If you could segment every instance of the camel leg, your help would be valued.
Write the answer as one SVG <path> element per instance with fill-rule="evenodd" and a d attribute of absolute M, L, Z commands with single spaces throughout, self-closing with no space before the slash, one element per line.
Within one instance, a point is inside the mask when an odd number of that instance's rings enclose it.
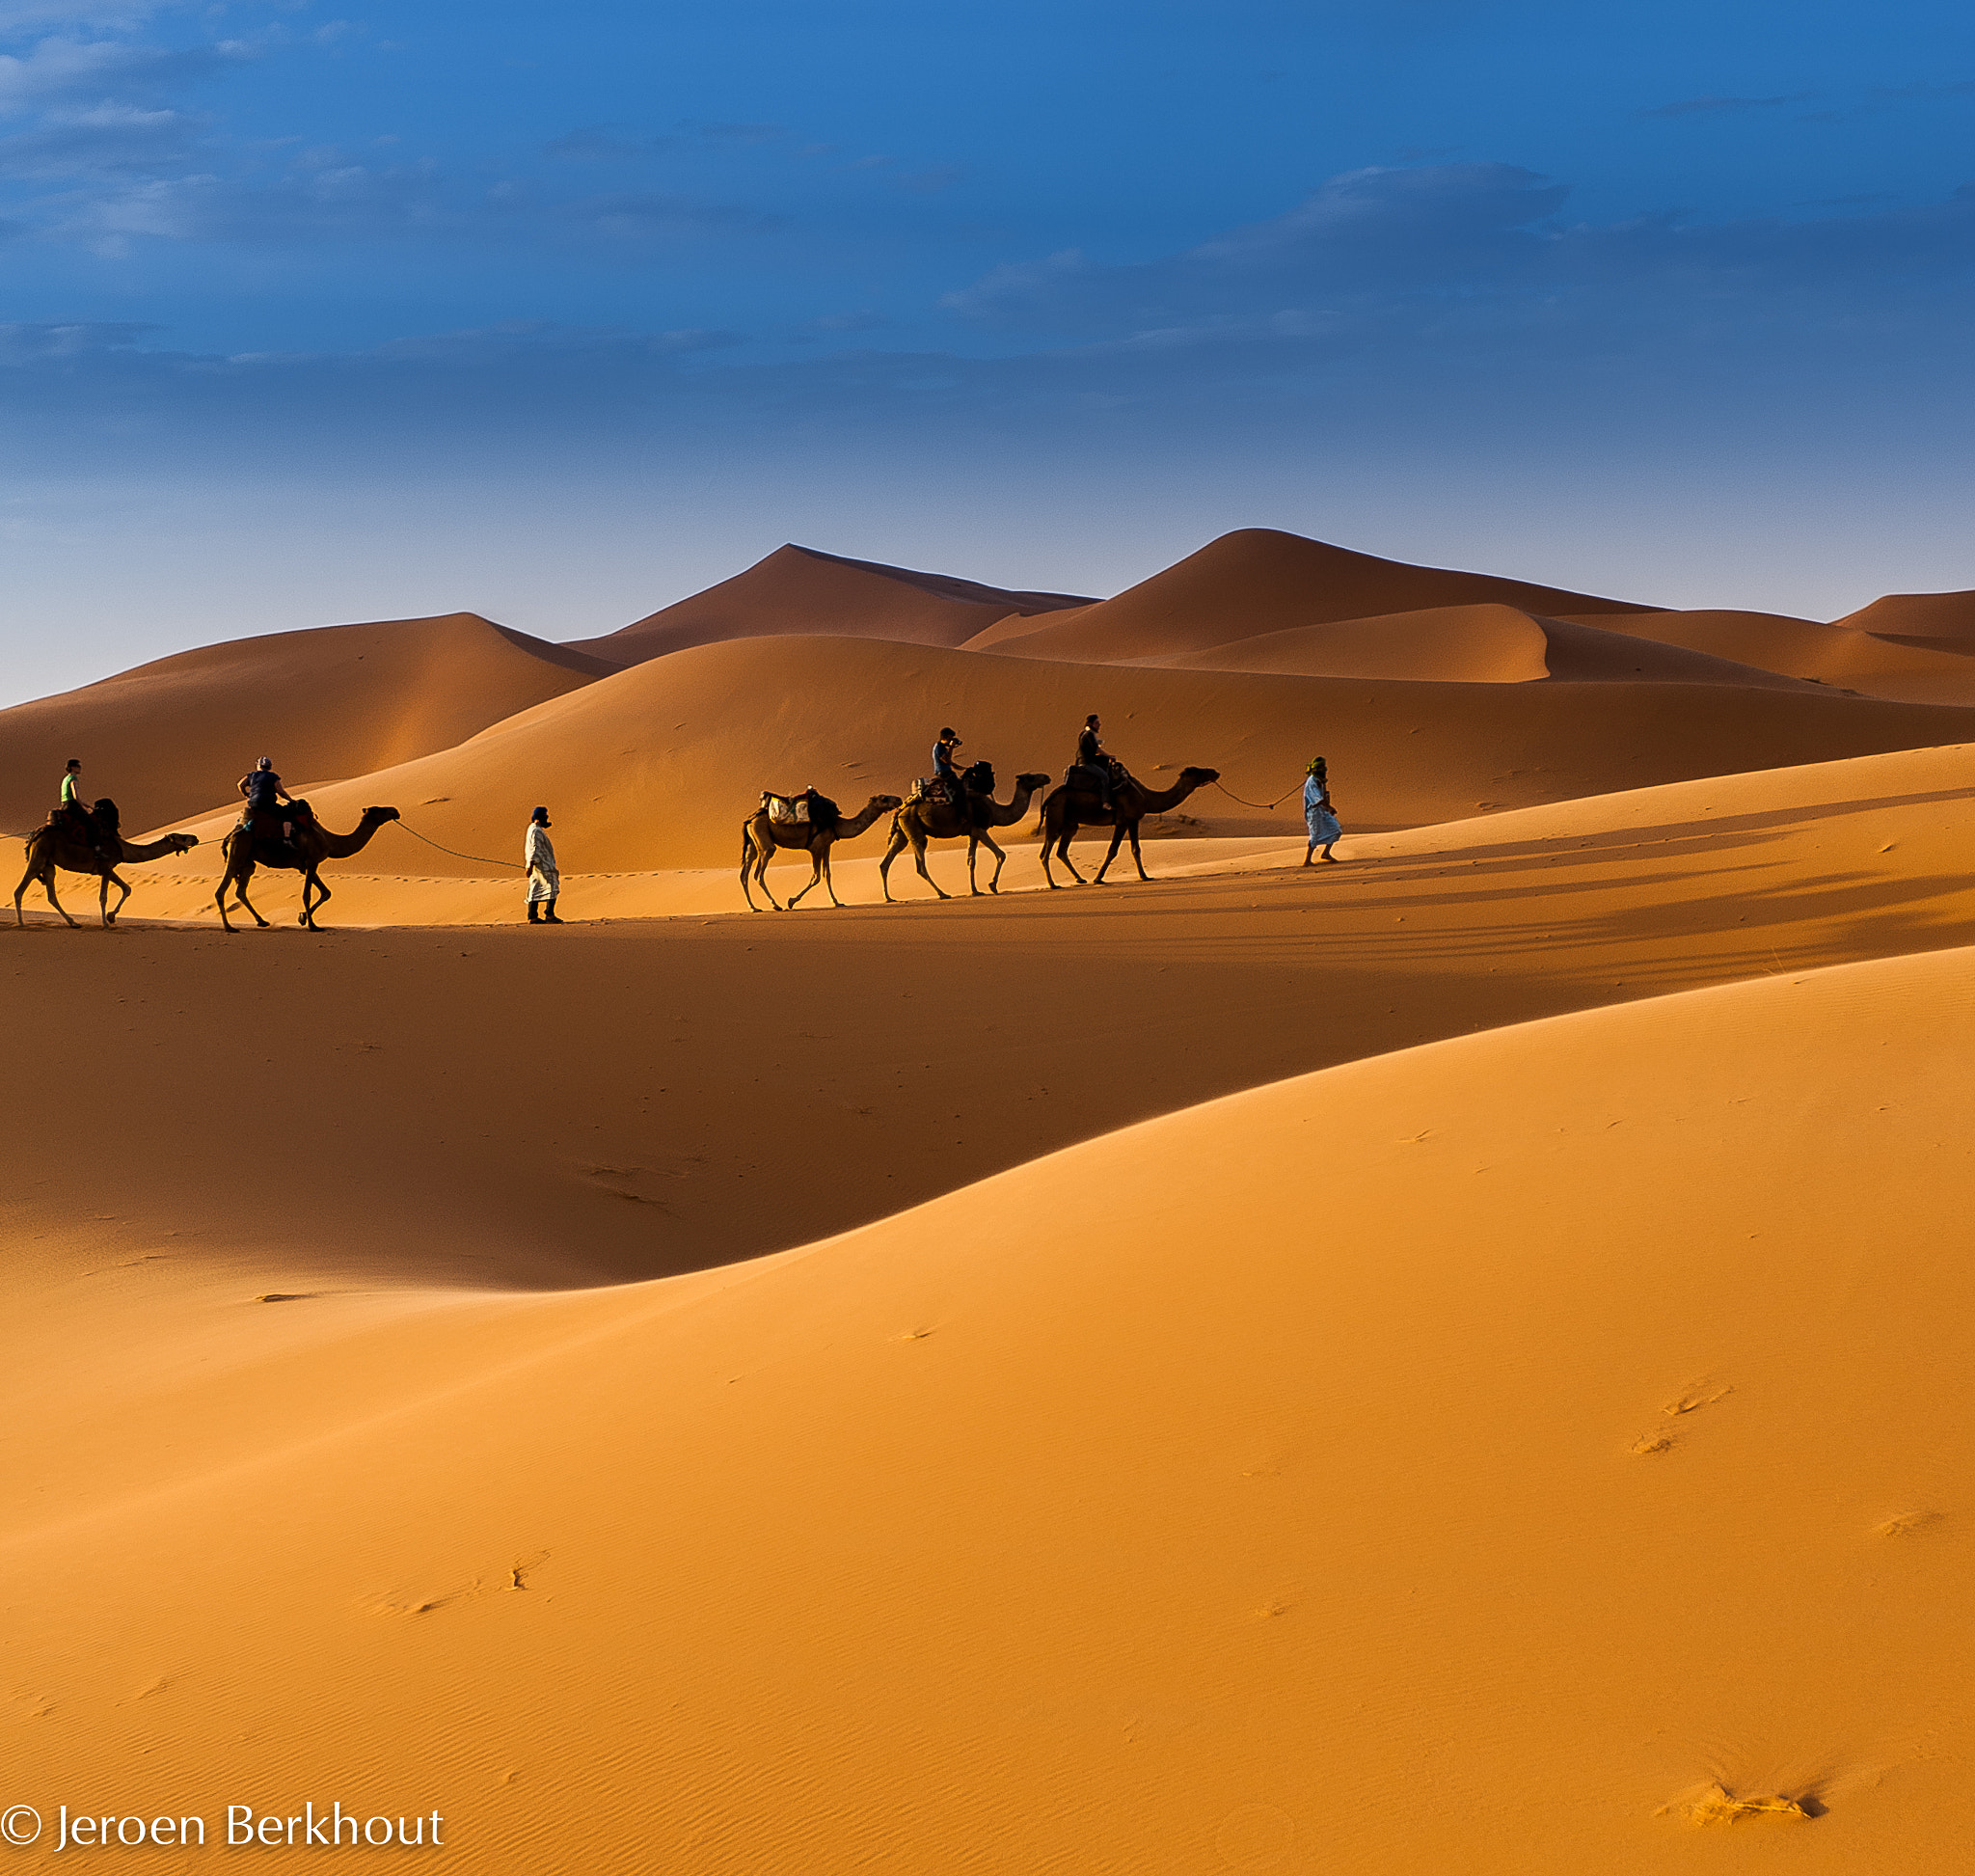
<path fill-rule="evenodd" d="M 1070 842 L 1076 832 L 1080 830 L 1080 825 L 1073 821 L 1065 830 L 1058 847 L 1058 856 L 1078 884 L 1088 883 L 1075 867 L 1069 854 Z"/>
<path fill-rule="evenodd" d="M 114 871 L 103 876 L 99 901 L 105 927 L 114 928 L 118 916 L 130 893 L 130 887 Z M 111 884 L 119 888 L 120 897 L 115 908 L 107 907 L 107 892 Z"/>
<path fill-rule="evenodd" d="M 1061 889 L 1053 877 L 1050 867 L 1050 857 L 1051 848 L 1057 837 L 1055 829 L 1050 827 L 1045 818 L 1041 827 L 1042 837 L 1040 853 L 1040 858 L 1046 884 L 1050 890 Z"/>
<path fill-rule="evenodd" d="M 923 833 L 912 842 L 916 871 L 942 901 L 950 897 L 933 882 L 927 865 L 927 841 Z"/>
<path fill-rule="evenodd" d="M 1111 841 L 1104 860 L 1097 870 L 1095 879 L 1095 883 L 1101 884 L 1105 883 L 1105 876 L 1118 854 L 1125 833 L 1125 825 L 1121 822 L 1115 826 Z"/>
<path fill-rule="evenodd" d="M 900 903 L 890 894 L 888 880 L 889 869 L 894 860 L 906 848 L 907 840 L 895 819 L 885 853 L 880 861 L 880 883 L 884 902 L 888 904 Z"/>
<path fill-rule="evenodd" d="M 78 928 L 76 920 L 68 914 L 58 899 L 55 886 L 55 868 L 51 865 L 41 877 L 41 884 L 50 903 L 70 928 Z"/>
<path fill-rule="evenodd" d="M 744 825 L 740 879 L 749 911 L 760 911 L 752 898 L 751 883 L 760 883 L 772 910 L 781 909 L 767 885 L 765 877 L 768 863 L 773 850 L 771 842 L 766 850 L 757 843 L 751 822 Z"/>
<path fill-rule="evenodd" d="M 319 929 L 314 922 L 314 914 L 332 894 L 330 890 L 311 867 L 303 877 L 303 909 L 300 921 L 308 930 L 314 931 Z M 311 886 L 316 894 L 311 907 Z"/>
<path fill-rule="evenodd" d="M 969 855 L 970 886 L 974 886 L 974 877 L 978 847 L 984 845 L 995 856 L 996 863 L 988 890 L 990 894 L 998 892 L 998 879 L 1006 858 L 1005 852 L 984 831 L 980 831 L 970 844 Z M 974 887 L 975 896 L 979 896 L 978 887 Z"/>
<path fill-rule="evenodd" d="M 787 903 L 787 909 L 793 910 L 823 879 L 824 867 L 824 856 L 827 847 L 820 851 L 812 844 L 809 850 L 812 860 L 812 880 L 798 892 L 793 895 Z"/>
<path fill-rule="evenodd" d="M 234 879 L 235 903 L 246 911 L 255 918 L 257 928 L 268 929 L 270 922 L 259 914 L 257 909 L 252 906 L 246 894 L 246 884 L 251 875 L 251 868 Z"/>
<path fill-rule="evenodd" d="M 826 890 L 833 908 L 843 910 L 842 903 L 835 894 L 833 884 L 832 856 L 833 842 L 825 846 L 822 859 L 822 871 Z"/>
<path fill-rule="evenodd" d="M 23 897 L 28 885 L 36 878 L 34 866 L 31 862 L 28 870 L 24 873 L 14 896 L 17 926 L 24 928 L 25 923 L 23 906 Z"/>
<path fill-rule="evenodd" d="M 776 850 L 771 842 L 759 850 L 755 878 L 769 901 L 771 908 L 777 911 L 785 909 L 781 903 L 776 901 L 772 892 L 767 885 L 766 874 Z"/>
<path fill-rule="evenodd" d="M 1128 828 L 1128 835 L 1132 856 L 1141 882 L 1151 883 L 1143 866 L 1140 845 L 1139 822 L 1133 821 Z"/>

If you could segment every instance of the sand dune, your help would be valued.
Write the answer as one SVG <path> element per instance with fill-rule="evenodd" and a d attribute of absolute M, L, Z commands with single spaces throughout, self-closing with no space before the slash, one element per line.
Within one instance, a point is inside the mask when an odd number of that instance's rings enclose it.
<path fill-rule="evenodd" d="M 17 1789 L 95 1792 L 115 1761 L 120 1811 L 322 1808 L 446 1817 L 450 1862 L 466 1869 L 1269 1867 L 1552 1872 L 1675 1866 L 1723 1801 L 1774 1802 L 1721 1851 L 1820 1871 L 1952 1868 L 1967 1778 L 1940 1742 L 1966 1725 L 1966 1678 L 1939 1638 L 1959 1608 L 1971 1282 L 1959 1245 L 1969 1153 L 1957 1128 L 1975 996 L 1975 954 L 1953 951 L 1688 994 L 1459 1040 L 1273 1085 L 1103 1138 L 798 1254 L 658 1285 L 533 1297 L 340 1284 L 298 1257 L 274 1307 L 174 1239 L 126 1258 L 98 1226 L 35 1300 L 71 1338 L 54 1400 L 41 1337 L 14 1366 L 11 1526 Z M 1831 1142 L 1875 1178 L 1832 1177 Z"/>
<path fill-rule="evenodd" d="M 1975 1319 L 1964 1066 L 1975 1036 L 1975 731 L 1951 638 L 1957 595 L 1892 597 L 1878 625 L 1637 610 L 1250 533 L 1023 636 L 965 618 L 1020 596 L 784 549 L 622 668 L 461 615 L 220 646 L 8 716 L 31 736 L 116 735 L 4 758 L 37 801 L 68 752 L 122 800 L 215 802 L 269 743 L 338 827 L 376 801 L 406 816 L 343 863 L 323 935 L 297 931 L 287 878 L 260 884 L 271 931 L 216 931 L 210 846 L 146 867 L 120 930 L 2 923 L 16 1074 L 7 1078 L 0 1543 L 8 1555 L 8 1797 L 44 1812 L 205 1818 L 206 1850 L 146 1849 L 157 1869 L 202 1868 L 235 1804 L 265 1817 L 443 1818 L 446 1861 L 463 1871 L 1347 1872 L 1555 1876 L 1782 1863 L 1816 1876 L 1960 1869 L 1970 1698 L 1961 1659 Z M 763 785 L 901 793 L 944 720 L 1002 773 L 1060 769 L 1086 711 L 1148 781 L 1205 763 L 1258 809 L 1206 790 L 1151 830 L 1152 884 L 1045 892 L 1023 817 L 1000 898 L 873 905 L 882 824 L 842 850 L 843 912 L 741 912 L 737 826 Z M 536 800 L 554 806 L 572 925 L 517 930 L 520 827 Z M 1293 789 L 1320 748 L 1345 821 L 1341 866 L 1306 868 Z M 258 1858 L 299 1868 L 307 1834 Z"/>
<path fill-rule="evenodd" d="M 787 544 L 742 573 L 605 637 L 578 641 L 572 648 L 626 666 L 692 646 L 739 638 L 800 635 L 849 636 L 955 646 L 1001 618 L 1041 614 L 1091 603 L 1078 596 L 1007 590 L 961 580 L 834 556 Z"/>
<path fill-rule="evenodd" d="M 1836 622 L 1842 627 L 1867 632 L 1901 642 L 1918 640 L 1924 643 L 1938 641 L 1963 647 L 1975 639 L 1975 591 L 1886 595 Z"/>
<path fill-rule="evenodd" d="M 1881 637 L 1844 621 L 1832 626 L 1777 614 L 1729 611 L 1688 611 L 1622 616 L 1584 615 L 1578 622 L 1605 631 L 1677 646 L 1777 672 L 1892 700 L 1967 705 L 1975 702 L 1975 666 L 1948 647 L 1949 641 Z"/>
<path fill-rule="evenodd" d="M 1496 604 L 1547 614 L 1633 613 L 1651 609 L 1493 576 L 1411 566 L 1270 530 L 1244 530 L 1222 536 L 1188 557 L 1113 598 L 1036 626 L 1006 619 L 970 639 L 972 648 L 1011 651 L 1020 656 L 1093 663 L 1124 662 L 1193 652 L 1291 627 L 1443 608 Z"/>
<path fill-rule="evenodd" d="M 1796 681 L 1758 667 L 1580 623 L 1540 617 L 1504 605 L 1484 603 L 1300 626 L 1146 662 L 1176 667 L 1426 681 L 1518 683 L 1554 679 L 1575 682 L 1623 681 L 1717 682 L 1770 688 L 1798 688 Z"/>
<path fill-rule="evenodd" d="M 0 712 L 0 826 L 10 830 L 39 825 L 55 802 L 66 759 L 82 758 L 86 794 L 117 799 L 127 829 L 160 825 L 233 799 L 236 780 L 261 753 L 271 754 L 291 787 L 359 775 L 450 746 L 528 706 L 580 688 L 612 666 L 467 612 L 439 617 L 355 624 L 232 641 L 165 658 L 85 688 Z"/>
<path fill-rule="evenodd" d="M 573 873 L 739 865 L 739 829 L 764 786 L 794 790 L 811 781 L 851 809 L 929 771 L 932 733 L 950 720 L 1006 779 L 1022 770 L 1061 771 L 1085 713 L 1102 713 L 1111 748 L 1155 787 L 1188 765 L 1219 768 L 1227 785 L 1191 796 L 1182 810 L 1214 835 L 1251 835 L 1296 825 L 1294 800 L 1274 816 L 1241 805 L 1293 795 L 1311 752 L 1325 751 L 1346 814 L 1358 829 L 1422 823 L 1691 776 L 1969 739 L 1972 719 L 1961 711 L 1711 684 L 1430 684 L 1073 666 L 844 639 L 705 645 L 638 666 L 526 712 L 452 749 L 313 793 L 331 827 L 350 827 L 368 803 L 393 804 L 429 840 L 469 855 L 514 857 L 530 806 L 544 801 L 556 813 L 558 856 Z M 380 832 L 360 870 L 464 876 L 488 870 L 419 846 L 399 827 Z M 877 853 L 883 831 L 876 828 L 843 853 Z"/>

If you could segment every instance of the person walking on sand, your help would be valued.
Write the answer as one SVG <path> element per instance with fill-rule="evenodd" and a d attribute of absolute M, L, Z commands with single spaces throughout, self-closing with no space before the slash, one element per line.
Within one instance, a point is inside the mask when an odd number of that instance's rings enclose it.
<path fill-rule="evenodd" d="M 528 923 L 562 924 L 555 911 L 559 890 L 559 878 L 554 847 L 548 831 L 551 826 L 548 807 L 539 804 L 533 811 L 526 835 L 524 862 L 528 884 L 527 915 Z"/>
<path fill-rule="evenodd" d="M 1309 839 L 1304 866 L 1313 864 L 1321 846 L 1321 859 L 1327 863 L 1338 863 L 1331 849 L 1342 834 L 1329 792 L 1325 758 L 1319 755 L 1309 763 L 1304 790 L 1304 808 Z"/>

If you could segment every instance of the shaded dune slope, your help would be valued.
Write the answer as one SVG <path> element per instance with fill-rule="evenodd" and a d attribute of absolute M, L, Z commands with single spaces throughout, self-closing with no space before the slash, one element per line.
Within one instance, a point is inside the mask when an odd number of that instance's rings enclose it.
<path fill-rule="evenodd" d="M 1625 635 L 1886 699 L 1963 705 L 1975 704 L 1975 664 L 1957 652 L 1953 639 L 1883 637 L 1859 625 L 1867 613 L 1831 625 L 1763 612 L 1699 610 L 1626 615 L 1582 615 L 1577 622 L 1611 634 Z"/>
<path fill-rule="evenodd" d="M 1691 993 L 1438 1045 L 1258 1089 L 1094 1141 L 798 1254 L 670 1284 L 538 1298 L 307 1298 L 268 1311 L 198 1280 L 109 1274 L 91 1342 L 126 1424 L 173 1431 L 166 1482 L 8 1378 L 17 1478 L 8 1496 L 14 1679 L 32 1696 L 13 1761 L 23 1789 L 82 1789 L 113 1759 L 128 1811 L 180 1810 L 188 1782 L 251 1741 L 257 1779 L 386 1812 L 445 1811 L 462 1869 L 1078 1868 L 1184 1872 L 1233 1865 L 1558 1876 L 1691 1866 L 1695 1805 L 1712 1786 L 1799 1808 L 1738 1824 L 1721 1855 L 1814 1872 L 1953 1869 L 1972 1787 L 1956 1740 L 1975 1719 L 1961 1660 L 1939 1642 L 1964 1603 L 1961 1510 L 1975 1481 L 1975 1277 L 1961 1248 L 1971 1151 L 1959 1126 L 1975 1009 L 1975 955 L 1959 950 Z M 148 1302 L 205 1362 L 116 1367 L 127 1320 Z M 1833 1140 L 1873 1179 L 1830 1177 Z"/>
<path fill-rule="evenodd" d="M 1146 659 L 1191 652 L 1289 627 L 1448 607 L 1497 604 L 1550 615 L 1644 612 L 1653 609 L 1487 575 L 1412 566 L 1271 530 L 1242 530 L 1223 536 L 1189 557 L 1113 598 L 1034 627 L 1007 619 L 973 638 L 971 648 L 1006 650 L 1020 656 L 1097 663 Z"/>
<path fill-rule="evenodd" d="M 739 638 L 802 635 L 850 636 L 954 646 L 1009 615 L 1027 616 L 1092 603 L 1078 596 L 1005 590 L 977 583 L 834 556 L 787 544 L 744 572 L 605 637 L 577 641 L 572 648 L 626 666 L 696 645 Z"/>
<path fill-rule="evenodd" d="M 960 727 L 970 755 L 991 759 L 1006 788 L 1018 771 L 1061 772 L 1084 715 L 1101 712 L 1109 744 L 1149 785 L 1167 786 L 1187 764 L 1220 769 L 1229 792 L 1200 791 L 1184 809 L 1225 834 L 1280 830 L 1285 821 L 1239 805 L 1291 795 L 1312 753 L 1326 752 L 1349 826 L 1410 825 L 1683 778 L 1967 740 L 1975 721 L 1965 711 L 1713 684 L 1425 684 L 1070 665 L 822 638 L 704 645 L 632 668 L 526 712 L 453 748 L 315 793 L 330 825 L 346 828 L 371 802 L 394 805 L 431 840 L 471 855 L 510 855 L 534 802 L 552 804 L 565 872 L 738 865 L 741 825 L 765 786 L 793 791 L 811 781 L 852 811 L 873 794 L 899 794 L 929 766 L 927 744 L 942 721 Z M 415 846 L 402 830 L 385 829 L 363 870 L 468 875 L 486 869 Z M 882 823 L 844 854 L 879 850 Z"/>
<path fill-rule="evenodd" d="M 1355 865 L 1301 870 L 1301 844 L 1157 883 L 911 910 L 854 904 L 845 912 L 571 926 L 557 937 L 521 929 L 274 932 L 228 938 L 207 930 L 0 931 L 16 973 L 11 1046 L 37 1072 L 11 1084 L 7 1127 L 16 1168 L 0 1211 L 17 1245 L 79 1215 L 106 1239 L 96 1268 L 169 1252 L 245 1264 L 256 1292 L 326 1280 L 536 1284 L 644 1277 L 774 1250 L 848 1228 L 1088 1136 L 1265 1080 L 1486 1027 L 1762 973 L 1961 943 L 1969 928 L 1965 855 L 1975 838 L 1975 768 L 1963 748 L 1910 751 L 1571 801 L 1344 844 Z M 295 1152 L 233 1154 L 214 1171 L 216 1116 L 275 1107 Z M 148 1063 L 173 1064 L 173 1101 L 158 1101 Z M 1185 864 L 1197 842 L 1155 850 L 1154 867 Z M 291 886 L 262 894 L 264 910 L 285 917 Z M 1013 878 L 1035 881 L 1033 853 L 1011 861 Z M 591 904 L 592 884 L 570 881 L 571 906 Z M 723 868 L 720 904 L 742 903 Z"/>
<path fill-rule="evenodd" d="M 270 754 L 291 789 L 379 769 L 455 744 L 532 704 L 577 690 L 613 668 L 605 663 L 464 612 L 429 618 L 344 625 L 231 641 L 156 661 L 82 689 L 0 712 L 0 826 L 10 830 L 38 825 L 54 803 L 64 764 L 70 755 L 84 760 L 85 794 L 117 799 L 127 829 L 158 826 L 232 799 L 237 779 L 260 754 Z"/>
<path fill-rule="evenodd" d="M 1540 617 L 1502 604 L 1478 604 L 1306 625 L 1145 662 L 1178 667 L 1426 681 L 1518 683 L 1554 679 L 1577 682 L 1610 681 L 1715 682 L 1768 688 L 1799 689 L 1797 681 L 1759 667 L 1580 623 Z"/>

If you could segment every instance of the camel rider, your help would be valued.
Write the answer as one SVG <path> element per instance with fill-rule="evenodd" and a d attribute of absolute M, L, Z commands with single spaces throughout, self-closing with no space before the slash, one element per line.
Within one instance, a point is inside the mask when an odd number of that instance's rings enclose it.
<path fill-rule="evenodd" d="M 272 818 L 263 824 L 262 817 L 274 817 L 281 802 L 292 802 L 293 799 L 283 786 L 281 777 L 274 770 L 271 757 L 263 755 L 238 784 L 247 804 L 241 826 L 257 833 L 257 838 L 284 839 L 291 837 L 292 824 L 284 824 L 277 834 Z"/>
<path fill-rule="evenodd" d="M 99 861 L 107 861 L 111 857 L 104 850 L 96 821 L 81 798 L 78 785 L 82 765 L 79 759 L 69 758 L 61 783 L 58 815 L 68 819 L 75 832 L 90 841 L 93 850 Z"/>
<path fill-rule="evenodd" d="M 1076 752 L 1076 766 L 1094 772 L 1104 807 L 1108 812 L 1112 807 L 1112 769 L 1110 760 L 1103 751 L 1099 718 L 1094 713 L 1088 717 L 1077 738 Z"/>
<path fill-rule="evenodd" d="M 963 741 L 952 727 L 943 727 L 933 749 L 933 777 L 944 786 L 948 802 L 965 817 L 966 798 L 963 782 L 958 771 L 955 757 Z"/>

